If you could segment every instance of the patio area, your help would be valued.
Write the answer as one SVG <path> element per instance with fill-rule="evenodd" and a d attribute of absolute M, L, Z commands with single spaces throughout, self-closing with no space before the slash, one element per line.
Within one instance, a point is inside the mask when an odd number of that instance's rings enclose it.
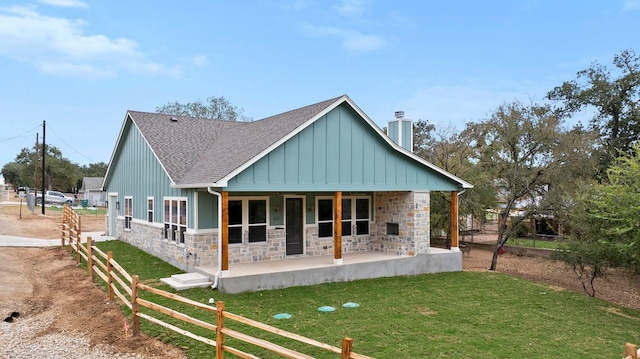
<path fill-rule="evenodd" d="M 462 258 L 461 253 L 439 248 L 430 248 L 429 253 L 412 256 L 401 256 L 379 252 L 368 252 L 343 253 L 342 264 L 334 264 L 333 255 L 312 257 L 302 256 L 276 260 L 246 263 L 230 263 L 228 272 L 224 272 L 218 283 L 218 289 L 225 293 L 240 293 L 250 291 L 268 290 L 288 287 L 313 285 L 330 282 L 340 282 L 384 277 L 455 271 L 460 271 L 462 267 Z M 196 267 L 196 271 L 213 278 L 218 268 L 214 267 Z"/>

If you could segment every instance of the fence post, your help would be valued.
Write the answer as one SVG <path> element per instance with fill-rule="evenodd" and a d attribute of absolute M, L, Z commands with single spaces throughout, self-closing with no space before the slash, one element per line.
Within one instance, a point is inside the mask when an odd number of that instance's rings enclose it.
<path fill-rule="evenodd" d="M 353 343 L 353 339 L 351 338 L 346 337 L 342 339 L 342 344 L 341 359 L 349 359 L 350 355 L 352 351 Z"/>
<path fill-rule="evenodd" d="M 224 352 L 223 347 L 224 337 L 222 331 L 224 324 L 224 317 L 223 313 L 225 308 L 225 305 L 223 301 L 219 301 L 221 302 L 217 302 L 216 308 L 217 318 L 217 322 L 216 331 L 217 329 L 216 338 L 216 359 L 224 359 Z"/>
<path fill-rule="evenodd" d="M 61 227 L 61 246 L 64 250 L 65 244 L 65 226 L 66 222 L 63 215 L 63 219 Z"/>
<path fill-rule="evenodd" d="M 112 272 L 112 267 L 113 269 L 111 262 L 113 257 L 113 253 L 109 250 L 107 257 L 107 278 L 108 292 L 109 300 L 112 301 L 114 300 L 114 292 L 112 286 L 113 281 Z"/>
<path fill-rule="evenodd" d="M 81 231 L 80 218 L 77 214 L 77 213 L 71 209 L 71 211 L 73 211 L 73 216 L 76 220 L 73 222 L 77 224 L 76 233 L 77 238 L 76 236 L 77 243 L 76 247 L 77 253 L 77 262 L 79 265 L 81 259 L 79 251 L 80 251 L 81 239 Z"/>
<path fill-rule="evenodd" d="M 631 343 L 626 343 L 625 348 L 625 359 L 638 359 L 638 346 Z"/>
<path fill-rule="evenodd" d="M 132 278 L 132 293 L 131 297 L 132 313 L 132 324 L 133 336 L 138 336 L 140 333 L 140 318 L 138 315 L 140 311 L 139 306 L 137 300 L 139 293 L 138 287 L 137 287 L 139 279 L 138 275 L 134 275 Z"/>
<path fill-rule="evenodd" d="M 92 267 L 93 266 L 92 249 L 92 237 L 88 237 L 87 240 L 87 272 L 89 277 L 90 277 L 92 282 L 95 282 L 95 278 Z"/>

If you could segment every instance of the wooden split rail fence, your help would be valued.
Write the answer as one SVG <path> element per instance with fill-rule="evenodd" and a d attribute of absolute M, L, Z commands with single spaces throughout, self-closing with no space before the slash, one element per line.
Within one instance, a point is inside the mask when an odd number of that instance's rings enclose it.
<path fill-rule="evenodd" d="M 624 352 L 625 357 L 622 359 L 636 359 L 640 358 L 640 350 L 638 350 L 638 346 L 630 343 L 625 344 L 625 354 Z"/>
<path fill-rule="evenodd" d="M 87 238 L 86 246 L 81 244 L 80 216 L 69 206 L 65 205 L 62 227 L 62 237 L 61 244 L 63 248 L 67 246 L 72 253 L 76 253 L 77 264 L 83 259 L 87 262 L 87 273 L 94 282 L 97 274 L 107 285 L 108 296 L 111 301 L 116 297 L 132 311 L 131 330 L 133 337 L 140 334 L 140 319 L 144 319 L 163 327 L 216 348 L 215 359 L 223 359 L 225 351 L 242 358 L 259 358 L 254 355 L 226 345 L 225 338 L 234 338 L 289 358 L 314 359 L 311 356 L 229 328 L 225 324 L 225 319 L 237 322 L 254 328 L 331 352 L 339 354 L 341 359 L 372 359 L 374 358 L 358 354 L 352 351 L 353 342 L 351 338 L 343 338 L 341 348 L 324 343 L 225 311 L 225 302 L 217 302 L 216 307 L 208 305 L 140 283 L 138 275 L 129 275 L 114 259 L 112 252 L 104 253 L 94 245 L 91 237 Z M 217 324 L 212 324 L 140 297 L 142 291 L 173 300 L 215 314 Z M 215 332 L 215 340 L 194 333 L 141 312 L 140 306 L 186 323 Z M 124 335 L 128 335 L 127 328 Z"/>

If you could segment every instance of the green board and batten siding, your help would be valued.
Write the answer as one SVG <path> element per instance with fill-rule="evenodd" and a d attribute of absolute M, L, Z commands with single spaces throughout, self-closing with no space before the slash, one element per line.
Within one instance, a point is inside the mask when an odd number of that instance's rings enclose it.
<path fill-rule="evenodd" d="M 286 141 L 250 166 L 229 181 L 226 190 L 230 192 L 243 191 L 321 192 L 326 191 L 392 191 L 413 190 L 456 191 L 460 185 L 451 179 L 426 167 L 418 161 L 395 150 L 348 105 L 342 104 L 317 120 L 312 124 Z"/>
<path fill-rule="evenodd" d="M 133 218 L 138 219 L 147 219 L 147 197 L 154 197 L 154 222 L 162 223 L 164 220 L 163 197 L 186 197 L 189 204 L 193 202 L 193 189 L 179 189 L 170 187 L 171 181 L 144 139 L 137 127 L 133 126 L 131 121 L 126 121 L 121 140 L 122 147 L 114 155 L 113 161 L 110 165 L 113 171 L 109 173 L 108 184 L 108 192 L 117 192 L 120 205 L 118 216 L 124 215 L 124 196 L 132 196 Z M 189 228 L 193 228 L 194 222 L 194 216 L 187 214 Z"/>

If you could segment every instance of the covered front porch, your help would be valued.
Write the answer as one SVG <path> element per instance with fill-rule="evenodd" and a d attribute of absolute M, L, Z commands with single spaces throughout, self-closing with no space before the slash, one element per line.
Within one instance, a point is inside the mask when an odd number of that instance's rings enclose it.
<path fill-rule="evenodd" d="M 456 271 L 460 271 L 462 267 L 462 257 L 459 251 L 436 248 L 430 248 L 428 252 L 415 255 L 399 255 L 370 251 L 343 253 L 341 262 L 336 261 L 333 255 L 291 257 L 279 260 L 234 264 L 231 270 L 225 271 L 219 279 L 218 288 L 221 292 L 230 293 L 240 293 L 250 291 L 268 290 L 296 286 L 303 286 L 334 282 L 339 282 L 397 276 Z M 196 267 L 196 271 L 210 277 L 214 276 L 217 270 L 215 267 Z"/>
<path fill-rule="evenodd" d="M 429 214 L 429 191 L 389 192 L 374 192 L 371 212 L 375 212 L 374 220 L 366 219 L 365 235 L 355 236 L 353 231 L 345 242 L 343 235 L 343 192 L 333 192 L 331 203 L 333 207 L 328 211 L 332 216 L 330 237 L 319 245 L 319 225 L 315 218 L 312 224 L 302 225 L 302 214 L 308 207 L 302 199 L 282 194 L 284 206 L 282 227 L 275 226 L 267 230 L 267 241 L 260 243 L 235 244 L 233 254 L 229 240 L 229 192 L 222 192 L 219 197 L 221 232 L 218 267 L 207 264 L 194 268 L 213 279 L 220 291 L 230 293 L 309 285 L 331 282 L 462 270 L 462 261 L 458 246 L 458 235 L 457 220 L 451 221 L 452 249 L 446 250 L 430 247 Z M 252 253 L 251 248 L 258 248 L 264 253 L 271 254 L 269 258 L 246 260 L 247 253 Z M 451 218 L 457 218 L 458 191 L 451 193 Z M 298 252 L 290 252 L 290 238 L 297 246 Z M 287 198 L 293 198 L 292 203 L 296 206 L 290 206 Z M 321 251 L 311 250 L 322 247 Z M 296 226 L 289 225 L 298 222 Z"/>

